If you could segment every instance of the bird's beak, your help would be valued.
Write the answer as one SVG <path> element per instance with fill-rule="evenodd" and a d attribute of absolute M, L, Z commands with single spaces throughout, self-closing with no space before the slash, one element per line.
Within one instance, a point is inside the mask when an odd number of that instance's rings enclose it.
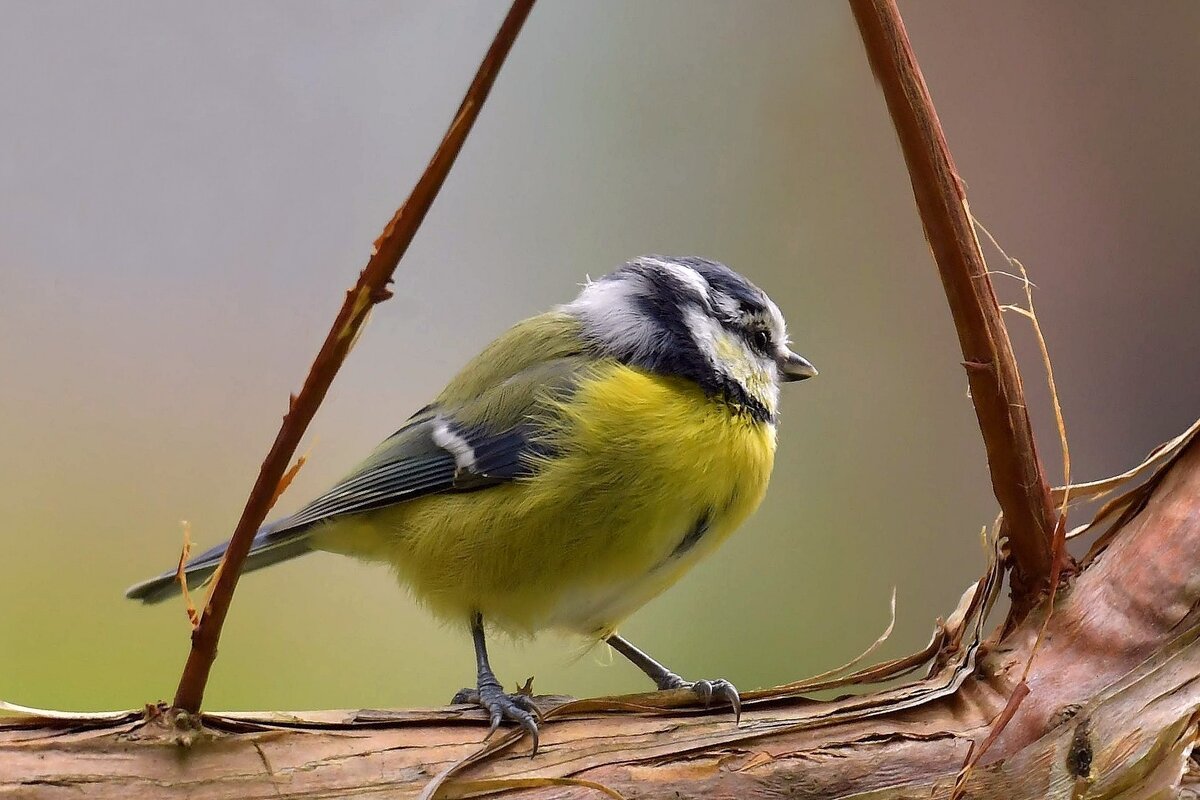
<path fill-rule="evenodd" d="M 807 359 L 785 348 L 775 359 L 781 380 L 790 382 L 802 380 L 816 376 L 819 372 Z"/>

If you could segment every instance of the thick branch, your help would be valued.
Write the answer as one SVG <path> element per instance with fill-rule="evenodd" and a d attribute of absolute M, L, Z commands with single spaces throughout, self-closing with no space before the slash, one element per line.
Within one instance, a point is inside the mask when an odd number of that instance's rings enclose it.
<path fill-rule="evenodd" d="M 1003 513 L 1014 562 L 1013 599 L 1020 609 L 1028 608 L 1038 594 L 1046 590 L 1052 570 L 1056 513 L 1034 442 L 1021 381 L 1009 339 L 972 223 L 962 183 L 950 155 L 940 123 L 894 0 L 850 0 L 872 68 L 880 83 L 903 150 L 925 234 L 938 267 L 957 330 L 972 397 L 986 449 L 994 492 Z"/>
<path fill-rule="evenodd" d="M 293 397 L 276 438 L 262 466 L 233 535 L 199 625 L 193 632 L 191 649 L 174 699 L 175 708 L 194 713 L 199 710 L 222 628 L 240 574 L 251 547 L 253 536 L 265 519 L 281 479 L 301 439 L 355 341 L 373 305 L 390 297 L 387 284 L 437 195 L 489 93 L 498 72 L 535 0 L 515 0 L 478 70 L 444 138 L 406 202 L 398 210 L 375 244 L 375 252 L 351 289 L 311 367 L 301 391 Z"/>
<path fill-rule="evenodd" d="M 942 650 L 931 678 L 869 694 L 821 702 L 796 698 L 789 690 L 752 692 L 738 728 L 726 712 L 603 713 L 584 706 L 575 714 L 545 722 L 539 755 L 531 761 L 523 744 L 455 775 L 439 797 L 533 785 L 521 798 L 594 798 L 602 795 L 571 780 L 599 783 L 629 798 L 803 798 L 946 799 L 970 745 L 984 737 L 1020 674 L 1046 613 L 1045 600 L 1007 637 L 975 649 L 967 639 Z M 1186 767 L 1200 709 L 1200 545 L 1200 442 L 1194 436 L 1173 462 L 1125 500 L 1125 513 L 1106 550 L 1089 562 L 1069 591 L 1062 593 L 1029 677 L 1031 693 L 987 758 L 966 780 L 966 796 L 978 800 L 1041 800 L 1045 798 L 1140 798 L 1173 796 Z M 174 742 L 172 729 L 135 713 L 101 725 L 81 718 L 0 722 L 0 797 L 34 795 L 41 800 L 146 796 L 200 800 L 415 796 L 442 770 L 475 752 L 487 726 L 480 712 L 456 708 L 422 711 L 204 716 L 206 734 L 184 749 Z M 652 697 L 630 697 L 625 703 L 650 703 Z"/>

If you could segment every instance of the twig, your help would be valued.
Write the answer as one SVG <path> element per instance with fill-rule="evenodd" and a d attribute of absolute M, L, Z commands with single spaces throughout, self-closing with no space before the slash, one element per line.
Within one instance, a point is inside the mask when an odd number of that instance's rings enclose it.
<path fill-rule="evenodd" d="M 535 0 L 515 0 L 495 37 L 443 139 L 417 184 L 376 241 L 374 252 L 354 288 L 349 291 L 329 333 L 315 359 L 300 392 L 291 398 L 290 406 L 271 449 L 263 463 L 223 560 L 223 565 L 200 624 L 192 633 L 192 645 L 174 700 L 174 709 L 195 713 L 199 711 L 210 670 L 215 659 L 220 632 L 255 532 L 262 525 L 285 471 L 301 439 L 374 305 L 391 296 L 387 284 L 437 195 L 489 93 L 499 71 Z"/>
<path fill-rule="evenodd" d="M 1019 619 L 1048 588 L 1052 572 L 1056 511 L 1036 448 L 1027 412 L 1022 385 L 1004 322 L 972 224 L 964 191 L 945 140 L 944 134 L 894 0 L 850 0 L 873 72 L 880 83 L 902 147 L 925 233 L 938 267 L 956 327 L 972 397 L 985 446 L 994 492 L 1002 510 L 1013 559 L 1012 585 L 1014 617 Z"/>
<path fill-rule="evenodd" d="M 192 630 L 199 624 L 199 615 L 192 600 L 186 578 L 185 567 L 190 556 L 193 545 L 190 534 L 191 530 L 190 523 L 185 520 L 181 522 L 183 540 L 175 577 L 179 583 L 186 613 Z"/>

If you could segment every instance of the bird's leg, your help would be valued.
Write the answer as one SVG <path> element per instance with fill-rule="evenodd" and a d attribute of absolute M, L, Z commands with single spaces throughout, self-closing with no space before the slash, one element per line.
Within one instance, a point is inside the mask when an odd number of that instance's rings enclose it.
<path fill-rule="evenodd" d="M 490 719 L 489 737 L 496 731 L 501 721 L 506 718 L 519 724 L 532 738 L 532 757 L 538 750 L 539 736 L 537 716 L 539 712 L 528 693 L 506 693 L 490 667 L 486 646 L 482 615 L 476 611 L 472 619 L 471 628 L 477 663 L 477 688 L 460 690 L 451 701 L 455 704 L 466 703 L 480 706 L 488 712 Z"/>
<path fill-rule="evenodd" d="M 741 701 L 738 691 L 729 681 L 723 679 L 692 681 L 687 681 L 667 668 L 623 637 L 615 633 L 606 638 L 607 643 L 654 681 L 660 690 L 684 688 L 692 690 L 708 707 L 715 696 L 728 701 L 735 713 L 735 717 L 740 719 Z"/>

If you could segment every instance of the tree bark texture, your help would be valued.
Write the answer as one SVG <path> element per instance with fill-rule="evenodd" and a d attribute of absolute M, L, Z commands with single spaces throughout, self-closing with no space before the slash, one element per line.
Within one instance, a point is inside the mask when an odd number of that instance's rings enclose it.
<path fill-rule="evenodd" d="M 751 692 L 739 727 L 725 711 L 671 707 L 686 696 L 668 693 L 573 702 L 549 711 L 538 756 L 528 759 L 527 744 L 510 731 L 479 750 L 486 724 L 479 712 L 458 707 L 425 711 L 204 715 L 202 730 L 180 729 L 168 714 L 132 712 L 109 715 L 18 716 L 0 723 L 0 798 L 192 798 L 462 797 L 501 792 L 525 798 L 824 798 L 948 798 L 971 748 L 983 742 L 1018 685 L 1044 622 L 1045 630 L 1024 684 L 1030 690 L 1009 723 L 961 784 L 964 798 L 1162 798 L 1196 796 L 1190 758 L 1200 716 L 1200 477 L 1200 445 L 1193 430 L 1158 458 L 1153 476 L 1100 510 L 1107 524 L 1070 585 L 1059 592 L 1052 615 L 1043 601 L 1014 629 L 979 642 L 983 613 L 998 590 L 999 568 L 967 592 L 959 609 L 938 626 L 931 648 L 913 661 L 859 670 L 854 682 L 892 675 L 918 664 L 929 664 L 928 676 L 901 686 L 824 701 L 805 699 L 798 692 L 830 681 Z"/>

